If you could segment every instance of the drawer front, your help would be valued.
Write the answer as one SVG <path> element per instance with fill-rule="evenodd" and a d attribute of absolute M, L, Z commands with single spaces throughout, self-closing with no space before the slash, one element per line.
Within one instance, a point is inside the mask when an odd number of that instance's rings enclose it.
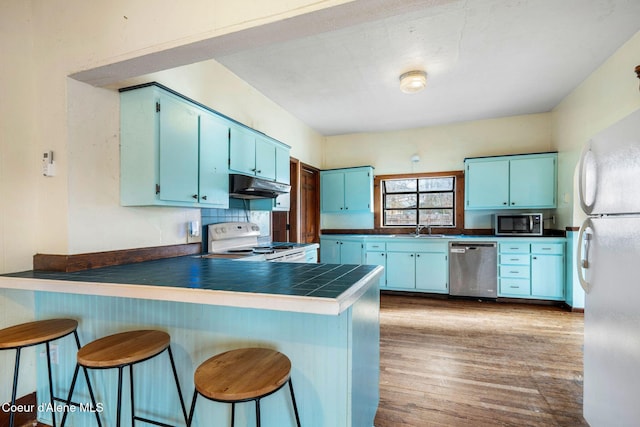
<path fill-rule="evenodd" d="M 500 264 L 507 265 L 530 265 L 530 256 L 527 254 L 500 254 Z"/>
<path fill-rule="evenodd" d="M 510 265 L 504 266 L 500 265 L 500 277 L 509 278 L 516 278 L 529 279 L 530 275 L 530 267 L 528 266 Z"/>
<path fill-rule="evenodd" d="M 519 243 L 513 242 L 515 243 L 499 243 L 499 249 L 500 253 L 529 253 L 530 249 L 530 244 L 526 243 Z"/>
<path fill-rule="evenodd" d="M 386 243 L 384 242 L 367 242 L 365 245 L 365 250 L 368 251 L 385 251 L 386 249 Z"/>
<path fill-rule="evenodd" d="M 530 283 L 528 280 L 518 279 L 500 279 L 500 295 L 511 295 L 526 296 L 530 295 Z"/>
<path fill-rule="evenodd" d="M 544 244 L 540 243 L 531 244 L 531 253 L 541 254 L 545 254 L 562 255 L 564 251 L 564 245 L 560 243 L 552 243 Z"/>

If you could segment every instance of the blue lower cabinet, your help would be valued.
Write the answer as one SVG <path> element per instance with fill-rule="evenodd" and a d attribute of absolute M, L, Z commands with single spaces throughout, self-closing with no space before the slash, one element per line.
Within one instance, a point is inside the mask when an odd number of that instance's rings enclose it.
<path fill-rule="evenodd" d="M 564 257 L 560 255 L 537 255 L 533 254 L 531 262 L 531 293 L 533 297 L 538 297 L 552 299 L 564 299 Z"/>
<path fill-rule="evenodd" d="M 327 264 L 352 264 L 356 265 L 363 264 L 363 246 L 362 239 L 325 238 L 323 237 L 320 244 L 320 262 Z"/>
<path fill-rule="evenodd" d="M 565 282 L 565 242 L 548 242 L 542 243 L 538 240 L 533 239 L 528 241 L 510 242 L 499 243 L 499 289 L 498 296 L 505 297 L 557 300 L 565 300 L 564 286 Z"/>
<path fill-rule="evenodd" d="M 386 252 L 382 251 L 365 251 L 365 258 L 364 263 L 368 265 L 379 265 L 385 268 L 383 275 L 380 281 L 380 288 L 383 289 L 387 287 L 386 279 L 387 269 L 387 261 L 386 263 L 387 256 Z"/>
<path fill-rule="evenodd" d="M 439 293 L 449 293 L 448 282 L 448 255 L 445 253 L 416 253 L 416 289 L 428 292 Z"/>
<path fill-rule="evenodd" d="M 399 252 L 387 252 L 387 287 L 390 289 L 394 288 L 411 290 L 416 288 L 416 269 L 415 254 L 413 253 Z"/>
<path fill-rule="evenodd" d="M 432 242 L 405 242 L 397 241 L 387 243 L 387 289 L 393 289 L 434 293 L 448 293 L 448 241 Z"/>

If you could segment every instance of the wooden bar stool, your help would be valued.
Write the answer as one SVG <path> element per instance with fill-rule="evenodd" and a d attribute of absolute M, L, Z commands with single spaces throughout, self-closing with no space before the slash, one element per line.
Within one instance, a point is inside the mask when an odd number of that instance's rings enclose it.
<path fill-rule="evenodd" d="M 134 394 L 134 379 L 133 366 L 157 356 L 167 349 L 185 422 L 188 422 L 186 410 L 170 345 L 170 336 L 166 332 L 154 330 L 136 330 L 107 336 L 94 341 L 79 349 L 77 356 L 77 362 L 67 402 L 71 401 L 78 373 L 81 366 L 88 381 L 87 369 L 118 369 L 117 425 L 121 425 L 122 390 L 123 374 L 124 368 L 128 366 L 129 370 L 131 413 L 131 426 L 135 426 L 136 420 L 156 425 L 171 427 L 167 424 L 135 415 Z M 65 411 L 62 421 L 62 427 L 64 427 L 67 414 Z M 99 426 L 100 420 L 97 416 Z"/>
<path fill-rule="evenodd" d="M 36 321 L 13 326 L 0 330 L 0 350 L 16 349 L 16 353 L 11 403 L 12 407 L 15 405 L 17 390 L 19 369 L 21 352 L 23 348 L 40 344 L 45 344 L 46 348 L 48 376 L 50 399 L 50 403 L 53 407 L 55 401 L 67 402 L 64 400 L 54 396 L 50 352 L 50 342 L 64 337 L 73 333 L 75 338 L 76 345 L 79 350 L 80 344 L 77 332 L 78 321 L 71 319 L 66 319 L 62 318 Z M 14 421 L 15 413 L 11 410 L 9 426 L 14 427 Z M 53 414 L 53 426 L 56 426 L 55 411 Z M 92 396 L 92 389 L 89 390 Z"/>
<path fill-rule="evenodd" d="M 255 401 L 257 426 L 260 427 L 260 399 L 272 394 L 288 383 L 291 395 L 297 426 L 301 426 L 293 388 L 290 376 L 291 363 L 287 356 L 279 352 L 263 348 L 245 348 L 230 351 L 217 355 L 203 362 L 196 370 L 194 374 L 195 389 L 192 404 L 190 410 L 188 426 L 192 424 L 197 396 L 201 395 L 209 400 L 232 404 L 231 426 L 234 427 L 235 415 L 235 404 L 250 401 Z"/>

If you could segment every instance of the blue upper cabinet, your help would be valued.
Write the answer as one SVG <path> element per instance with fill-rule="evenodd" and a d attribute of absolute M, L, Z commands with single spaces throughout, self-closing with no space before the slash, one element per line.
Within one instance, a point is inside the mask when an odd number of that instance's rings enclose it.
<path fill-rule="evenodd" d="M 290 180 L 289 173 L 289 147 L 258 132 L 239 126 L 232 126 L 229 141 L 229 171 L 289 184 Z"/>
<path fill-rule="evenodd" d="M 211 113 L 200 114 L 200 143 L 199 182 L 199 203 L 204 207 L 227 208 L 229 203 L 228 164 L 228 148 L 229 126 L 224 120 Z"/>
<path fill-rule="evenodd" d="M 465 206 L 468 210 L 472 208 L 477 209 L 503 207 L 508 207 L 509 201 L 509 160 L 488 160 L 478 162 L 468 161 L 466 167 L 466 174 L 465 178 L 466 188 L 465 195 L 467 199 Z"/>
<path fill-rule="evenodd" d="M 518 209 L 541 208 L 555 208 L 557 203 L 557 153 L 536 154 L 494 157 L 465 159 L 465 209 Z"/>
<path fill-rule="evenodd" d="M 321 171 L 321 212 L 326 213 L 354 213 L 371 212 L 373 208 L 373 168 L 369 166 L 362 167 Z"/>
<path fill-rule="evenodd" d="M 164 201 L 191 202 L 198 202 L 198 170 L 197 166 L 199 157 L 198 149 L 199 141 L 199 117 L 197 109 L 189 105 L 183 101 L 167 94 L 160 94 L 158 103 L 159 107 L 159 134 L 160 164 L 159 175 L 160 189 L 159 198 Z"/>
<path fill-rule="evenodd" d="M 238 126 L 233 126 L 230 128 L 229 149 L 229 169 L 242 174 L 251 175 L 255 175 L 255 143 L 255 134 L 249 130 Z"/>
<path fill-rule="evenodd" d="M 228 207 L 228 180 L 227 169 L 229 128 L 223 121 L 205 109 L 155 85 L 150 85 L 121 92 L 121 121 L 120 160 L 121 204 L 125 206 L 158 205 L 192 207 Z"/>

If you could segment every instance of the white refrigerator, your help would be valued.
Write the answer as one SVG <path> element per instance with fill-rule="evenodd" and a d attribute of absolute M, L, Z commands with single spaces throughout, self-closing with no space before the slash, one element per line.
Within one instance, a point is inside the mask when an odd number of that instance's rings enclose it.
<path fill-rule="evenodd" d="M 640 426 L 640 109 L 594 137 L 585 145 L 580 162 L 579 192 L 582 209 L 588 216 L 580 230 L 577 254 L 577 274 L 585 291 L 584 358 L 584 417 L 591 427 Z"/>

